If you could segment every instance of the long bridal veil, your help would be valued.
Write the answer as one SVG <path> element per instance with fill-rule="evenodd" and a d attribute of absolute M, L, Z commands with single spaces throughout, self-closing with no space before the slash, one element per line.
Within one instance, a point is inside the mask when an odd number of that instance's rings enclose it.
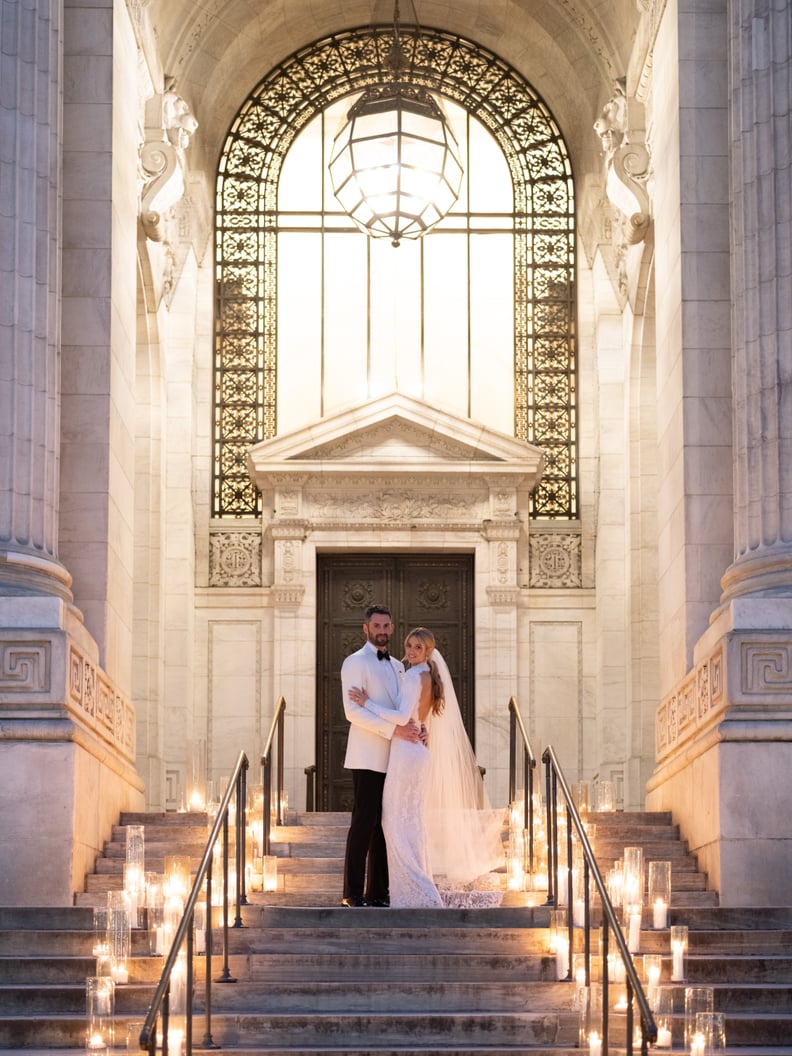
<path fill-rule="evenodd" d="M 434 649 L 430 657 L 437 665 L 444 687 L 445 706 L 441 714 L 432 716 L 428 724 L 430 753 L 432 758 L 430 785 L 426 806 L 426 833 L 432 872 L 437 877 L 444 877 L 455 884 L 467 884 L 505 866 L 505 859 L 502 837 L 505 809 L 495 810 L 491 806 L 473 750 L 466 732 L 448 666 L 438 650 Z"/>

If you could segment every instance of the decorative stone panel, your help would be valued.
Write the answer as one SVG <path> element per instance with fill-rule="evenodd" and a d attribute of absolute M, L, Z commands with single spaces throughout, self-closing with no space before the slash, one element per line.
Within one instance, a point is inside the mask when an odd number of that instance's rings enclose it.
<path fill-rule="evenodd" d="M 659 759 L 717 721 L 721 719 L 727 704 L 725 677 L 726 649 L 737 642 L 730 643 L 723 639 L 708 656 L 697 663 L 674 692 L 661 703 L 656 714 L 656 746 Z"/>
<path fill-rule="evenodd" d="M 533 588 L 580 588 L 582 584 L 581 561 L 581 534 L 572 532 L 555 532 L 545 533 L 532 531 L 529 537 L 529 585 Z"/>
<path fill-rule="evenodd" d="M 79 650 L 74 644 L 70 643 L 68 651 L 68 702 L 91 725 L 119 747 L 130 759 L 135 757 L 135 714 L 131 704 L 116 691 L 104 672 Z"/>
<path fill-rule="evenodd" d="M 135 759 L 135 713 L 131 703 L 120 694 L 106 674 L 75 640 L 61 631 L 54 631 L 49 638 L 40 633 L 16 630 L 0 643 L 0 714 L 10 714 L 15 719 L 33 716 L 39 720 L 56 711 L 61 717 L 64 707 L 85 726 L 93 730 L 129 760 Z M 13 740 L 13 728 L 11 724 L 4 733 Z"/>
<path fill-rule="evenodd" d="M 261 564 L 261 530 L 245 531 L 225 530 L 210 532 L 209 567 L 209 585 L 213 587 L 257 587 L 262 585 Z"/>

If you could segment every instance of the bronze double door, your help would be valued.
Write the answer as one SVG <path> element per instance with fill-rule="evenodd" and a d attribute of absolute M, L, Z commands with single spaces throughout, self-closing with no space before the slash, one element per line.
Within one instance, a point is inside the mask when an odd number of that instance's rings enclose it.
<path fill-rule="evenodd" d="M 316 810 L 345 811 L 351 808 L 352 786 L 350 773 L 343 766 L 348 730 L 342 703 L 340 669 L 345 657 L 363 645 L 362 616 L 369 605 L 382 603 L 392 611 L 395 627 L 391 649 L 394 656 L 401 657 L 404 638 L 414 626 L 425 626 L 432 631 L 451 672 L 466 728 L 473 742 L 474 726 L 473 555 L 457 554 L 369 554 L 317 555 L 317 607 Z"/>

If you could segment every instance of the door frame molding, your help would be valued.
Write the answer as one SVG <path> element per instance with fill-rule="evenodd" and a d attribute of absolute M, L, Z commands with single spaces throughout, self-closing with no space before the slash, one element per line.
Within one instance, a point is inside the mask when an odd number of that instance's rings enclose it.
<path fill-rule="evenodd" d="M 474 583 L 476 747 L 493 803 L 506 802 L 508 791 L 508 700 L 518 689 L 518 616 L 527 594 L 529 497 L 542 471 L 543 454 L 534 446 L 396 392 L 380 399 L 254 446 L 248 458 L 251 475 L 263 494 L 262 543 L 262 577 L 272 598 L 272 688 L 287 701 L 287 782 L 293 789 L 303 786 L 305 769 L 314 763 L 317 598 L 316 559 L 319 552 L 453 552 L 474 554 Z"/>

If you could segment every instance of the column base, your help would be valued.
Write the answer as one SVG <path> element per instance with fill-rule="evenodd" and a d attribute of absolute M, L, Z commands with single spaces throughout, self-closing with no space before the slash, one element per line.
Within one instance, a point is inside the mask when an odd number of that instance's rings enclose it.
<path fill-rule="evenodd" d="M 75 893 L 83 890 L 85 880 L 122 811 L 143 810 L 143 786 L 134 768 L 135 720 L 133 709 L 97 664 L 98 649 L 71 605 L 55 597 L 1 596 L 0 603 L 0 835 L 4 865 L 0 879 L 0 904 L 8 906 L 73 905 Z"/>
<path fill-rule="evenodd" d="M 52 559 L 20 550 L 0 550 L 0 596 L 39 595 L 53 596 L 68 601 L 72 600 L 71 584 L 73 578 L 63 565 Z"/>
<path fill-rule="evenodd" d="M 719 892 L 721 905 L 751 907 L 792 906 L 792 889 L 786 880 L 792 873 L 792 848 L 787 805 L 792 797 L 792 598 L 740 598 L 723 607 L 696 647 L 693 669 L 679 687 L 662 702 L 656 716 L 657 767 L 648 784 L 647 809 L 670 811 L 713 888 Z"/>

